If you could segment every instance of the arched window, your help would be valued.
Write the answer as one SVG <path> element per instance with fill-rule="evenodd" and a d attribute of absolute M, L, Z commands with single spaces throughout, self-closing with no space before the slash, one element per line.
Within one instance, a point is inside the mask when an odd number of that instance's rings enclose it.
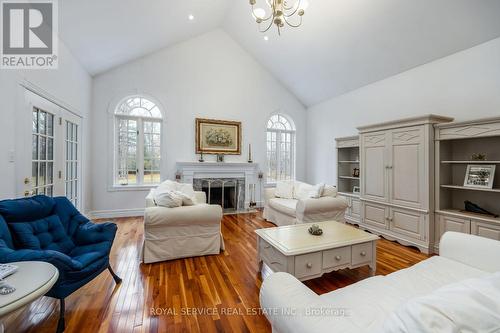
<path fill-rule="evenodd" d="M 275 114 L 270 117 L 267 124 L 267 183 L 274 183 L 279 180 L 290 180 L 295 178 L 295 127 L 292 121 L 289 117 L 282 114 Z"/>
<path fill-rule="evenodd" d="M 160 182 L 161 142 L 162 120 L 162 114 L 158 106 L 153 102 L 144 97 L 139 96 L 127 97 L 116 107 L 114 116 L 115 132 L 115 152 L 114 183 L 119 186 L 132 185 L 145 185 L 156 184 Z"/>

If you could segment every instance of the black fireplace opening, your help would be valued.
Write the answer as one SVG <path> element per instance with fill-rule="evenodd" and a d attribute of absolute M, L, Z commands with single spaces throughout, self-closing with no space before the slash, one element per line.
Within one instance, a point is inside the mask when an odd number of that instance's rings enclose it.
<path fill-rule="evenodd" d="M 209 189 L 209 186 L 204 184 L 201 189 L 206 193 L 208 204 L 214 204 L 222 206 L 225 211 L 230 210 L 237 210 L 237 205 L 236 186 L 226 185 L 224 187 L 217 185 L 212 184 Z"/>

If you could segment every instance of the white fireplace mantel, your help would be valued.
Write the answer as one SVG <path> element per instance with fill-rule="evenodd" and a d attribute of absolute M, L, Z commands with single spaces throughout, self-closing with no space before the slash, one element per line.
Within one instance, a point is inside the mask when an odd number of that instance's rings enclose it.
<path fill-rule="evenodd" d="M 258 179 L 259 167 L 257 163 L 233 162 L 177 162 L 176 167 L 181 176 L 182 182 L 192 184 L 194 179 L 203 178 L 245 178 L 245 193 L 250 193 L 250 184 L 258 184 Z M 245 207 L 248 207 L 249 203 L 249 195 L 245 195 Z M 259 197 L 255 199 L 260 202 L 260 193 L 255 194 Z"/>

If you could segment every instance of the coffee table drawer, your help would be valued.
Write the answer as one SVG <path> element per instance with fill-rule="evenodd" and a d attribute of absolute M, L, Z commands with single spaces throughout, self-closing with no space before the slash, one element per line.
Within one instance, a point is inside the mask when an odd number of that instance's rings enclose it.
<path fill-rule="evenodd" d="M 295 259 L 295 275 L 298 279 L 309 276 L 314 275 L 321 274 L 322 270 L 322 252 L 317 252 L 296 256 Z"/>
<path fill-rule="evenodd" d="M 366 243 L 358 244 L 352 246 L 352 265 L 357 265 L 371 262 L 372 260 L 373 253 L 372 252 L 372 242 L 368 242 Z"/>
<path fill-rule="evenodd" d="M 286 271 L 287 267 L 286 262 L 287 264 L 286 256 L 284 255 L 264 240 L 260 238 L 260 255 L 263 261 L 275 272 Z"/>
<path fill-rule="evenodd" d="M 323 269 L 332 268 L 352 263 L 351 262 L 351 247 L 350 246 L 329 250 L 323 252 Z"/>

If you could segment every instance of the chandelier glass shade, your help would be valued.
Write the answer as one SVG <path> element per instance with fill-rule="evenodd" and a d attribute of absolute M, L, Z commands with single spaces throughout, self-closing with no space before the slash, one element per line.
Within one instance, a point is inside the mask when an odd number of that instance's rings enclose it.
<path fill-rule="evenodd" d="M 308 4 L 306 0 L 261 0 L 263 7 L 257 7 L 257 0 L 249 0 L 252 10 L 252 14 L 259 27 L 260 32 L 266 32 L 271 28 L 273 24 L 277 27 L 279 36 L 281 31 L 286 25 L 293 28 L 299 27 L 302 23 L 302 19 Z"/>

